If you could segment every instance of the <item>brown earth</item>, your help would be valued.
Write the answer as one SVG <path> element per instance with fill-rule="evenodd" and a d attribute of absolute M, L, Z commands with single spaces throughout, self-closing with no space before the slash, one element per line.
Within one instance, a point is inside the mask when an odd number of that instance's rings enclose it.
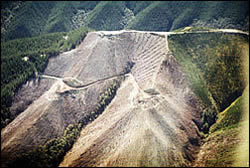
<path fill-rule="evenodd" d="M 74 145 L 72 149 L 68 152 L 60 166 L 80 167 L 91 166 L 190 166 L 199 147 L 200 139 L 197 126 L 195 125 L 194 120 L 199 121 L 200 111 L 198 102 L 189 87 L 189 83 L 177 62 L 168 49 L 166 38 L 152 35 L 145 33 L 130 33 L 134 42 L 134 54 L 132 59 L 135 63 L 130 75 L 126 78 L 118 91 L 117 95 L 101 116 L 82 130 L 80 137 Z"/>
<path fill-rule="evenodd" d="M 79 138 L 72 148 L 66 155 L 60 166 L 187 166 L 191 164 L 199 147 L 200 139 L 198 128 L 201 110 L 201 106 L 191 89 L 185 75 L 168 48 L 167 35 L 133 31 L 116 33 L 102 32 L 90 32 L 83 42 L 75 49 L 50 59 L 44 74 L 48 77 L 41 78 L 39 82 L 34 82 L 23 86 L 17 95 L 10 111 L 18 116 L 1 131 L 1 148 L 2 166 L 19 154 L 46 142 L 50 139 L 62 135 L 65 128 L 70 124 L 76 123 L 94 109 L 97 103 L 99 95 L 109 86 L 116 77 L 123 75 L 132 67 L 131 72 L 126 77 L 112 102 L 99 117 L 83 129 Z M 71 78 L 73 83 L 81 83 L 82 87 L 73 87 L 69 85 Z"/>

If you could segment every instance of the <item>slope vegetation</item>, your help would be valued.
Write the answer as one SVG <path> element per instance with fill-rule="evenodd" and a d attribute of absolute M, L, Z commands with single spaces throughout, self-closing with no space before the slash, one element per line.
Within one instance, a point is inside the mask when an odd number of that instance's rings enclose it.
<path fill-rule="evenodd" d="M 242 167 L 243 166 L 248 166 L 249 156 L 249 150 L 248 152 L 249 146 L 249 111 L 246 106 L 249 101 L 249 92 L 247 87 L 242 96 L 235 100 L 227 109 L 220 113 L 219 118 L 215 124 L 211 127 L 210 134 L 204 139 L 204 143 L 198 155 L 198 157 L 195 163 L 195 166 L 217 167 L 238 166 Z"/>
<path fill-rule="evenodd" d="M 180 1 L 167 1 L 163 2 L 157 1 L 150 1 L 144 2 L 136 1 L 126 2 L 128 1 L 110 2 L 89 1 L 75 2 L 71 1 L 59 2 L 12 2 L 12 3 L 3 1 L 1 4 L 1 41 L 19 38 L 35 36 L 48 33 L 57 32 L 67 32 L 83 26 L 87 26 L 96 30 L 112 30 L 131 29 L 153 31 L 172 31 L 186 26 L 218 28 L 232 28 L 247 31 L 249 30 L 249 5 L 247 1 L 243 1 L 203 2 L 192 1 L 188 2 Z"/>
<path fill-rule="evenodd" d="M 22 165 L 26 167 L 43 166 L 49 167 L 54 166 L 154 166 L 192 166 L 196 159 L 202 142 L 202 132 L 208 132 L 210 127 L 216 120 L 217 113 L 225 109 L 225 101 L 229 105 L 241 95 L 246 85 L 241 68 L 241 55 L 248 49 L 247 45 L 248 35 L 236 33 L 232 34 L 221 32 L 204 32 L 190 33 L 123 31 L 98 31 L 89 33 L 81 44 L 72 50 L 50 58 L 43 74 L 38 76 L 36 80 L 30 81 L 19 90 L 12 105 L 16 109 L 21 109 L 20 114 L 1 131 L 1 155 L 3 159 L 2 166 L 13 166 Z M 215 83 L 208 75 L 219 76 L 230 84 L 226 87 L 219 80 Z M 219 66 L 217 72 L 212 71 Z M 239 70 L 233 72 L 232 68 Z M 26 103 L 31 99 L 31 103 Z"/>
<path fill-rule="evenodd" d="M 15 96 L 18 90 L 29 80 L 34 79 L 35 82 L 38 75 L 44 71 L 48 63 L 48 59 L 54 56 L 57 56 L 61 52 L 70 50 L 76 47 L 83 40 L 86 35 L 90 30 L 85 27 L 67 33 L 52 33 L 36 37 L 10 40 L 6 42 L 1 42 L 1 108 L 1 128 L 5 127 L 8 123 L 14 119 L 18 114 L 24 110 L 23 108 L 27 106 L 32 103 L 33 97 L 25 96 L 28 101 L 21 102 L 19 103 L 23 104 L 27 103 L 20 109 L 16 108 L 12 105 L 15 100 L 14 96 Z M 11 111 L 9 107 L 13 107 Z M 16 100 L 19 100 L 18 96 Z"/>
<path fill-rule="evenodd" d="M 200 98 L 205 106 L 205 112 L 202 119 L 204 124 L 203 131 L 208 132 L 208 128 L 215 122 L 217 113 L 222 111 L 232 103 L 237 98 L 241 95 L 248 82 L 245 77 L 247 71 L 243 70 L 244 56 L 245 58 L 244 52 L 248 46 L 248 36 L 232 35 L 220 33 L 194 34 L 176 35 L 170 35 L 169 39 L 170 43 L 170 47 L 179 63 L 182 65 L 189 78 L 192 83 L 192 88 L 194 91 Z"/>

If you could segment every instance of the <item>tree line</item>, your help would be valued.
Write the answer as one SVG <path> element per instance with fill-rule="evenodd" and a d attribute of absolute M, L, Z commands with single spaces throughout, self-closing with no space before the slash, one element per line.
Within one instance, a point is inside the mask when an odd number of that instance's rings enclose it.
<path fill-rule="evenodd" d="M 42 73 L 45 69 L 47 65 L 49 58 L 55 56 L 59 55 L 61 52 L 70 50 L 76 47 L 85 38 L 86 34 L 91 30 L 86 27 L 85 27 L 66 33 L 67 32 L 53 33 L 47 34 L 36 37 L 11 40 L 1 43 L 1 108 L 1 128 L 5 127 L 13 118 L 10 113 L 9 108 L 12 104 L 13 98 L 14 96 L 22 85 L 29 80 L 36 77 L 36 73 Z"/>
<path fill-rule="evenodd" d="M 67 151 L 69 151 L 79 136 L 81 131 L 83 127 L 95 120 L 105 109 L 110 103 L 116 94 L 117 91 L 120 86 L 119 80 L 114 80 L 106 90 L 99 95 L 98 101 L 93 111 L 87 114 L 86 116 L 79 120 L 79 122 L 75 124 L 69 124 L 65 130 L 64 129 L 64 134 L 60 137 L 54 138 L 48 141 L 43 145 L 36 147 L 32 150 L 22 154 L 8 164 L 11 167 L 21 167 L 19 166 L 28 167 L 57 167 L 63 159 Z"/>

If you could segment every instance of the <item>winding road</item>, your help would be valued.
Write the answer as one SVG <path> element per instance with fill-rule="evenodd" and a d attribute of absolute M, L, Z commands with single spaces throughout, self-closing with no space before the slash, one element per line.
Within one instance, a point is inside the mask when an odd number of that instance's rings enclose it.
<path fill-rule="evenodd" d="M 111 80 L 115 78 L 123 76 L 127 76 L 128 74 L 129 73 L 125 73 L 121 74 L 115 75 L 100 79 L 90 82 L 86 84 L 83 84 L 83 82 L 78 80 L 78 79 L 70 77 L 65 78 L 53 76 L 47 75 L 40 75 L 40 78 L 49 79 L 57 80 L 58 81 L 62 82 L 66 85 L 71 88 L 76 88 L 80 89 L 91 86 L 92 85 L 105 80 Z M 76 81 L 80 84 L 79 85 L 69 84 L 70 83 L 66 81 Z"/>
<path fill-rule="evenodd" d="M 103 36 L 108 35 L 116 35 L 126 32 L 130 32 L 145 33 L 149 33 L 157 35 L 166 36 L 164 35 L 181 34 L 188 34 L 186 33 L 190 34 L 203 33 L 218 32 L 231 33 L 235 33 L 249 35 L 249 34 L 250 33 L 246 32 L 240 30 L 232 29 L 208 29 L 210 30 L 202 31 L 195 31 L 191 32 L 187 31 L 183 32 L 185 31 L 179 32 L 167 32 L 145 31 L 130 30 L 126 30 L 110 31 L 100 31 L 96 32 Z"/>

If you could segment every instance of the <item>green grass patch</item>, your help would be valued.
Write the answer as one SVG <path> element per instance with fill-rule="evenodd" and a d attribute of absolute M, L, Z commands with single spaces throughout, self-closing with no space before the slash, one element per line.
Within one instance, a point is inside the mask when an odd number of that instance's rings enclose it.
<path fill-rule="evenodd" d="M 198 156 L 198 160 L 196 162 L 196 166 L 215 167 L 247 166 L 249 159 L 249 117 L 242 117 L 244 113 L 250 113 L 248 111 L 244 111 L 245 103 L 249 103 L 245 101 L 248 95 L 248 89 L 246 89 L 243 94 L 236 100 L 225 110 L 219 114 L 219 118 L 216 122 L 210 129 L 209 133 L 204 140 L 204 144 L 202 145 L 201 150 Z M 244 116 L 248 115 L 250 114 L 246 114 Z"/>
<path fill-rule="evenodd" d="M 234 124 L 235 124 L 239 123 L 242 119 L 243 109 L 244 105 L 243 107 L 244 100 L 243 102 L 243 98 L 242 96 L 237 99 L 225 110 L 219 114 L 219 120 L 210 128 L 210 132 L 216 132 L 214 131 L 218 130 L 222 128 L 225 128 Z"/>

